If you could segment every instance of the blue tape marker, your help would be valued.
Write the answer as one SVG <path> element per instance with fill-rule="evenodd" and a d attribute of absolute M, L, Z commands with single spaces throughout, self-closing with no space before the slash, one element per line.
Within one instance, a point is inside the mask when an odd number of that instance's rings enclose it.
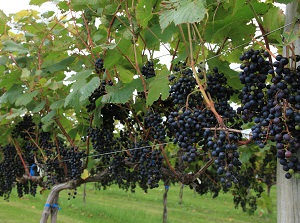
<path fill-rule="evenodd" d="M 167 185 L 166 184 L 165 189 L 169 189 L 169 186 Z"/>
<path fill-rule="evenodd" d="M 31 164 L 30 171 L 30 176 L 34 176 L 35 174 L 34 168 L 36 165 L 37 164 L 33 164 L 32 166 Z"/>
<path fill-rule="evenodd" d="M 54 208 L 58 208 L 56 209 L 61 210 L 61 208 L 57 205 L 59 204 L 52 204 L 53 209 Z"/>
<path fill-rule="evenodd" d="M 51 206 L 51 205 L 46 203 L 45 206 L 46 207 L 50 208 Z"/>

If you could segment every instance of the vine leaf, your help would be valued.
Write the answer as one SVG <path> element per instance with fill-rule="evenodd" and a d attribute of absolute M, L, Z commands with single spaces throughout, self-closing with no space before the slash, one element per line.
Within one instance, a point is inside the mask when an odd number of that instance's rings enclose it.
<path fill-rule="evenodd" d="M 85 79 L 89 77 L 91 74 L 92 76 L 92 70 L 82 70 L 84 71 L 78 72 L 67 79 L 67 81 L 85 81 Z"/>
<path fill-rule="evenodd" d="M 9 115 L 5 118 L 8 119 L 12 119 L 16 117 L 18 117 L 25 114 L 27 111 L 27 109 L 25 108 L 17 108 L 19 109 L 12 108 Z"/>
<path fill-rule="evenodd" d="M 32 113 L 36 113 L 40 111 L 45 107 L 46 101 L 44 100 L 36 106 L 32 111 Z"/>
<path fill-rule="evenodd" d="M 40 6 L 44 3 L 48 1 L 49 0 L 31 0 L 29 4 L 31 5 L 35 5 Z"/>
<path fill-rule="evenodd" d="M 63 99 L 59 100 L 58 100 L 53 103 L 50 105 L 50 109 L 53 109 L 51 110 L 56 109 L 63 107 L 64 105 L 65 100 Z"/>
<path fill-rule="evenodd" d="M 31 73 L 30 72 L 27 68 L 23 68 L 22 71 L 22 73 L 20 77 L 22 81 L 27 81 L 29 78 Z"/>
<path fill-rule="evenodd" d="M 269 32 L 275 30 L 284 25 L 284 21 L 285 17 L 283 12 L 280 8 L 274 7 L 270 9 L 269 10 L 266 14 L 264 14 L 262 24 L 265 29 L 267 29 L 264 31 Z M 274 40 L 275 40 L 279 43 L 283 42 L 282 41 L 282 35 L 281 37 L 282 32 L 282 29 L 279 29 L 279 30 L 268 35 L 268 38 Z M 271 18 L 276 18 L 276 20 L 275 20 Z"/>
<path fill-rule="evenodd" d="M 104 60 L 105 65 L 104 63 L 106 69 L 109 69 L 113 67 L 114 65 L 118 64 L 119 60 L 123 59 L 122 58 L 122 56 L 115 50 L 107 50 Z"/>
<path fill-rule="evenodd" d="M 295 0 L 275 0 L 275 2 L 284 4 L 288 4 L 294 1 Z"/>
<path fill-rule="evenodd" d="M 205 5 L 205 1 L 203 0 L 191 1 L 193 0 L 172 0 L 168 2 L 164 0 L 161 4 L 163 10 L 160 15 L 160 25 L 162 29 L 163 30 L 173 22 L 176 26 L 177 25 L 184 23 L 190 23 L 199 22 L 204 18 L 206 11 Z"/>
<path fill-rule="evenodd" d="M 118 71 L 120 80 L 124 83 L 130 83 L 133 79 L 133 74 L 128 70 L 119 65 L 116 65 L 116 67 Z"/>
<path fill-rule="evenodd" d="M 83 78 L 78 81 L 74 82 L 71 87 L 71 91 L 72 90 L 69 95 L 65 98 L 64 107 L 67 107 L 68 105 L 72 105 L 73 108 L 79 108 L 80 106 L 79 102 L 80 103 L 83 103 L 100 84 L 100 80 L 99 77 L 93 77 L 88 83 Z"/>
<path fill-rule="evenodd" d="M 45 130 L 46 132 L 51 130 L 52 123 L 54 122 L 53 118 L 54 118 L 57 112 L 55 111 L 57 110 L 53 110 L 51 111 L 45 116 L 41 119 L 41 121 L 43 124 L 42 128 L 44 132 Z"/>
<path fill-rule="evenodd" d="M 6 24 L 6 22 L 10 20 L 10 18 L 6 16 L 6 14 L 2 11 L 4 10 L 0 10 L 0 34 L 3 34 L 6 30 L 6 33 L 9 28 Z"/>
<path fill-rule="evenodd" d="M 39 91 L 37 90 L 27 93 L 22 94 L 21 96 L 16 99 L 15 104 L 17 106 L 25 106 L 32 101 L 34 97 L 38 95 Z"/>
<path fill-rule="evenodd" d="M 158 100 L 161 96 L 162 100 L 163 100 L 167 99 L 169 95 L 169 83 L 168 79 L 169 71 L 166 69 L 164 69 L 160 71 L 157 71 L 157 75 L 153 81 L 149 84 L 149 91 L 146 104 L 148 106 L 152 105 L 154 101 Z"/>
<path fill-rule="evenodd" d="M 3 42 L 4 48 L 3 47 L 2 51 L 17 52 L 21 54 L 26 53 L 30 52 L 29 51 L 28 49 L 24 48 L 22 44 L 18 44 L 11 40 L 8 40 Z"/>
<path fill-rule="evenodd" d="M 71 65 L 74 61 L 76 59 L 76 55 L 74 55 L 67 57 L 68 58 L 62 60 L 59 62 L 46 67 L 42 67 L 45 69 L 42 71 L 47 72 L 48 72 L 52 74 L 58 71 L 61 71 L 65 69 Z"/>
<path fill-rule="evenodd" d="M 124 84 L 120 82 L 115 86 L 107 86 L 106 90 L 107 92 L 107 94 L 103 96 L 102 100 L 100 100 L 104 103 L 125 103 L 131 99 L 133 98 L 133 93 L 135 90 L 139 91 L 143 91 L 143 85 L 141 79 L 134 79 L 133 81 L 128 84 Z"/>
<path fill-rule="evenodd" d="M 80 100 L 81 102 L 88 98 L 95 89 L 100 85 L 100 81 L 99 77 L 93 77 L 89 82 L 80 89 L 80 95 L 81 93 Z"/>
<path fill-rule="evenodd" d="M 137 19 L 142 27 L 144 28 L 147 27 L 148 23 L 151 19 L 153 16 L 152 11 L 154 3 L 153 5 L 154 0 L 141 0 L 138 4 L 136 8 L 136 15 Z"/>
<path fill-rule="evenodd" d="M 6 92 L 0 97 L 0 104 L 6 103 L 8 102 L 12 104 L 23 94 L 23 87 L 20 87 L 22 86 L 14 84 L 16 85 L 14 85 Z"/>

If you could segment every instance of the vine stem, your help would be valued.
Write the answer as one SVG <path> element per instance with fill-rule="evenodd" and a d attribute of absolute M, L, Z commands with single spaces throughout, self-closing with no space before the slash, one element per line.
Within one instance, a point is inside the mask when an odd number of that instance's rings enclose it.
<path fill-rule="evenodd" d="M 18 142 L 11 138 L 11 140 L 13 143 L 19 157 L 25 170 L 26 175 L 30 176 L 30 173 L 28 168 L 22 156 L 21 149 L 18 143 Z"/>
<path fill-rule="evenodd" d="M 88 165 L 89 159 L 89 151 L 90 141 L 90 137 L 88 134 L 87 138 L 86 147 L 86 154 L 87 156 L 85 162 L 84 169 L 86 169 Z M 92 125 L 93 120 L 94 116 L 95 115 L 91 115 L 89 122 L 89 127 L 93 126 Z"/>
<path fill-rule="evenodd" d="M 132 17 L 128 9 L 128 4 L 126 0 L 125 2 L 126 8 L 126 12 L 132 31 L 133 48 L 134 51 L 135 69 L 138 73 L 142 82 L 144 89 L 144 91 L 146 99 L 147 99 L 147 87 L 146 82 L 139 68 L 138 60 L 137 55 L 136 42 L 135 44 L 136 40 L 135 34 L 134 27 L 132 20 Z"/>
<path fill-rule="evenodd" d="M 250 0 L 247 0 L 248 5 L 249 4 L 251 11 L 252 11 L 256 21 L 257 21 L 259 28 L 263 36 L 265 44 L 266 44 L 266 47 L 265 47 L 270 54 L 269 59 L 272 64 L 272 57 L 271 57 L 272 55 L 275 59 L 274 54 L 271 53 L 270 49 L 269 41 L 267 35 L 266 35 L 267 33 L 265 29 L 262 24 L 263 24 L 263 22 L 259 16 L 257 14 Z"/>
<path fill-rule="evenodd" d="M 254 41 L 263 48 L 267 51 L 269 52 L 267 53 L 269 53 L 271 57 L 275 58 L 276 56 L 269 50 L 271 49 L 269 49 L 258 41 L 257 39 L 252 36 L 251 37 L 253 41 Z"/>
<path fill-rule="evenodd" d="M 179 48 L 180 39 L 179 39 L 174 50 L 174 52 L 172 56 L 171 62 L 169 70 L 172 71 L 173 67 L 173 63 L 172 62 L 175 58 L 175 57 L 177 54 L 178 46 Z"/>
<path fill-rule="evenodd" d="M 71 146 L 75 147 L 75 145 L 73 141 L 62 125 L 58 118 L 56 118 L 54 119 L 56 123 L 62 132 L 63 134 L 67 139 L 71 145 Z"/>
<path fill-rule="evenodd" d="M 118 11 L 121 7 L 121 4 L 119 4 L 116 10 L 116 11 L 113 16 L 110 22 L 109 21 L 109 25 L 107 33 L 107 42 L 110 43 L 111 41 L 110 35 L 111 33 L 111 29 L 114 22 L 117 16 Z"/>
<path fill-rule="evenodd" d="M 169 161 L 167 156 L 162 145 L 160 145 L 160 150 L 161 150 L 165 160 L 166 161 L 168 166 L 173 173 L 178 177 L 179 177 L 178 173 L 176 172 L 174 168 Z"/>
<path fill-rule="evenodd" d="M 211 166 L 216 158 L 212 158 L 197 172 L 193 177 L 193 181 L 195 181 L 200 175 L 204 173 L 209 166 Z"/>
<path fill-rule="evenodd" d="M 39 150 L 41 153 L 44 159 L 46 158 L 46 157 L 43 151 L 35 140 L 31 137 L 30 133 L 26 130 L 26 132 L 28 135 L 28 136 L 30 139 Z"/>
<path fill-rule="evenodd" d="M 242 133 L 243 130 L 234 129 L 222 127 L 219 127 L 215 128 L 203 128 L 203 129 L 208 130 L 223 131 L 221 130 L 229 132 Z"/>
<path fill-rule="evenodd" d="M 188 28 L 188 33 L 190 49 L 190 61 L 192 70 L 198 86 L 199 86 L 199 89 L 204 99 L 204 101 L 211 111 L 212 111 L 216 118 L 218 122 L 221 127 L 225 127 L 225 125 L 221 116 L 219 115 L 214 106 L 214 104 L 212 100 L 210 100 L 197 74 L 193 57 L 193 52 L 192 41 L 191 36 L 190 25 L 189 23 L 187 24 Z"/>
<path fill-rule="evenodd" d="M 13 61 L 17 67 L 21 70 L 22 70 L 15 59 L 14 55 L 11 53 L 10 52 L 10 56 Z"/>
<path fill-rule="evenodd" d="M 205 43 L 195 23 L 193 23 L 193 25 L 194 29 L 198 36 L 201 44 L 201 50 L 203 58 L 203 61 L 205 61 L 205 47 L 204 43 Z M 203 74 L 205 83 L 207 82 L 206 71 L 207 70 L 203 69 Z"/>

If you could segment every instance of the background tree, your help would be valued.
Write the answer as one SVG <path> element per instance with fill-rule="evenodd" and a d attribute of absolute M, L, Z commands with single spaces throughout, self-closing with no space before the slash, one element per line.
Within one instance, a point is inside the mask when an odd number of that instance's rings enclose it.
<path fill-rule="evenodd" d="M 169 183 L 176 182 L 188 185 L 200 194 L 212 192 L 216 197 L 221 190 L 233 192 L 235 204 L 250 212 L 256 209 L 257 201 L 263 192 L 262 182 L 271 186 L 275 180 L 274 163 L 277 156 L 285 172 L 285 178 L 297 178 L 300 167 L 296 153 L 299 146 L 300 98 L 298 87 L 300 80 L 299 69 L 296 64 L 300 59 L 293 46 L 298 38 L 297 33 L 283 29 L 297 23 L 297 2 L 293 2 L 293 17 L 285 20 L 282 10 L 268 1 L 213 1 L 205 0 L 163 1 L 157 0 L 57 1 L 58 13 L 51 11 L 42 14 L 34 10 L 24 10 L 8 16 L 0 11 L 1 54 L 0 61 L 1 78 L 0 117 L 2 160 L 0 168 L 0 195 L 7 200 L 15 183 L 20 197 L 26 192 L 35 195 L 38 184 L 44 189 L 52 189 L 45 206 L 41 222 L 45 222 L 51 214 L 52 222 L 56 221 L 59 191 L 66 189 L 74 189 L 83 183 L 98 182 L 102 188 L 117 183 L 122 189 L 134 191 L 137 185 L 146 191 L 159 186 L 160 180 L 164 181 L 166 200 Z M 272 54 L 271 46 L 277 47 L 279 55 L 285 47 L 292 51 L 284 56 Z M 240 63 L 241 73 L 229 66 L 234 63 Z M 167 50 L 168 56 L 155 56 L 163 48 Z M 32 0 L 31 5 L 42 5 L 46 0 Z M 278 2 L 289 4 L 292 0 L 282 0 Z M 287 182 L 278 175 L 282 185 Z M 242 135 L 250 132 L 250 138 Z M 168 59 L 168 68 L 164 63 Z"/>

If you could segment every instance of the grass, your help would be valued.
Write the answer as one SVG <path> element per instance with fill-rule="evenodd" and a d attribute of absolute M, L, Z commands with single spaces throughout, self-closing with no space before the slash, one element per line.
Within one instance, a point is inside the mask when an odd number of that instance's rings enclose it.
<path fill-rule="evenodd" d="M 75 199 L 68 200 L 68 191 L 62 191 L 59 204 L 62 209 L 58 212 L 58 223 L 92 223 L 96 222 L 107 223 L 134 223 L 138 222 L 147 223 L 157 223 L 162 222 L 162 213 L 163 209 L 162 198 L 164 191 L 163 187 L 151 190 L 146 194 L 142 191 L 138 190 L 134 193 L 126 192 L 114 186 L 110 187 L 106 190 L 93 190 L 93 183 L 87 186 L 86 203 L 83 202 L 83 187 L 78 189 L 78 193 Z M 276 213 L 268 214 L 266 210 L 262 209 L 258 210 L 251 216 L 239 209 L 235 209 L 230 194 L 220 194 L 217 198 L 213 199 L 210 195 L 199 196 L 194 194 L 189 188 L 184 188 L 183 199 L 183 204 L 179 205 L 179 186 L 171 186 L 168 195 L 168 223 L 207 223 L 226 222 L 241 223 L 254 222 L 259 223 L 276 222 Z M 0 222 L 5 223 L 34 223 L 39 222 L 40 218 L 47 195 L 47 192 L 36 197 L 28 196 L 18 199 L 14 190 L 9 202 L 0 199 Z M 273 200 L 273 206 L 276 206 L 275 196 L 276 192 L 275 186 L 271 191 L 271 196 Z"/>

